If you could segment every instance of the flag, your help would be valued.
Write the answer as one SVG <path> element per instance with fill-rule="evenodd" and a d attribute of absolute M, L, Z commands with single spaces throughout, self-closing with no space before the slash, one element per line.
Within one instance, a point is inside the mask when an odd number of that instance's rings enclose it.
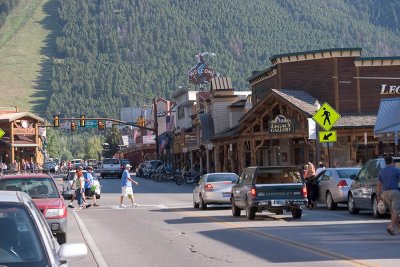
<path fill-rule="evenodd" d="M 138 133 L 139 129 L 138 128 L 134 128 L 133 131 L 134 132 L 133 135 L 133 142 L 136 143 L 136 140 L 138 136 Z"/>

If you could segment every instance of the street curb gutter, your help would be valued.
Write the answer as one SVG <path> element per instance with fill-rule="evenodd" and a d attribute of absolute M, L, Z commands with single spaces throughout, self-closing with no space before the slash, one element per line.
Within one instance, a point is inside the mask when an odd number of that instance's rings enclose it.
<path fill-rule="evenodd" d="M 94 259 L 99 267 L 108 267 L 107 263 L 106 262 L 101 254 L 100 250 L 97 247 L 93 239 L 88 230 L 80 218 L 78 214 L 74 210 L 74 215 L 82 234 L 84 239 L 93 255 Z"/>

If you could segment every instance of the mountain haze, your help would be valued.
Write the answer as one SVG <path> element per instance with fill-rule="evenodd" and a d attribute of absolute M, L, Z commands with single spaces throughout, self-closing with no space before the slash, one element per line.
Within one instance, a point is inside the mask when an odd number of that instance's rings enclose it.
<path fill-rule="evenodd" d="M 119 107 L 138 105 L 149 101 L 146 97 L 168 97 L 179 86 L 189 86 L 186 75 L 188 70 L 195 64 L 194 54 L 205 51 L 216 53 L 215 57 L 205 57 L 206 62 L 223 76 L 231 76 L 236 90 L 246 90 L 249 86 L 246 80 L 254 70 L 261 70 L 270 66 L 269 57 L 277 54 L 338 47 L 363 47 L 363 56 L 396 56 L 400 54 L 400 34 L 399 23 L 400 1 L 361 0 L 293 1 L 233 0 L 229 1 L 217 0 L 160 0 L 156 1 L 140 0 L 106 0 L 88 1 L 48 0 L 45 6 L 52 6 L 48 19 L 52 22 L 41 25 L 51 32 L 47 41 L 49 51 L 42 50 L 50 59 L 47 66 L 47 72 L 40 70 L 41 89 L 45 88 L 47 99 L 39 106 L 33 106 L 33 111 L 46 109 L 42 116 L 49 118 L 54 114 L 65 116 L 77 116 L 82 113 L 90 116 L 119 117 Z"/>

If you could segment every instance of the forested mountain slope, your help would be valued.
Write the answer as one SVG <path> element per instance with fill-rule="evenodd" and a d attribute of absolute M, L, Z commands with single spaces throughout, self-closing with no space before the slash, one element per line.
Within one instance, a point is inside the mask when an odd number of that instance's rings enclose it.
<path fill-rule="evenodd" d="M 363 47 L 363 56 L 394 56 L 400 54 L 399 1 L 361 0 L 324 0 L 320 1 L 302 0 L 229 0 L 159 0 L 155 1 L 141 0 L 107 0 L 87 1 L 53 0 L 58 2 L 58 16 L 54 22 L 61 31 L 55 33 L 56 52 L 53 58 L 47 109 L 48 119 L 54 114 L 69 116 L 84 113 L 89 116 L 119 117 L 120 106 L 132 106 L 147 101 L 139 95 L 166 97 L 179 86 L 188 86 L 187 71 L 195 64 L 194 55 L 205 51 L 216 53 L 215 57 L 205 58 L 208 64 L 222 75 L 231 77 L 236 90 L 244 90 L 249 87 L 246 80 L 254 70 L 261 70 L 270 66 L 269 57 L 276 54 L 339 47 Z"/>

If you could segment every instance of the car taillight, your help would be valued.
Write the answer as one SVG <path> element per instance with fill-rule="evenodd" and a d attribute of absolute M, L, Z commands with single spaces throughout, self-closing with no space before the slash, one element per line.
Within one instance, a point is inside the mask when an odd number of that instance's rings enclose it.
<path fill-rule="evenodd" d="M 306 198 L 307 198 L 307 190 L 306 186 L 303 186 L 302 191 L 303 197 Z"/>
<path fill-rule="evenodd" d="M 348 186 L 346 180 L 340 180 L 338 184 L 336 185 L 339 187 L 343 187 Z"/>
<path fill-rule="evenodd" d="M 257 194 L 256 189 L 255 187 L 252 187 L 250 191 L 250 194 L 252 198 L 256 198 Z"/>
<path fill-rule="evenodd" d="M 206 184 L 205 186 L 205 190 L 208 191 L 212 191 L 213 190 L 213 186 L 210 184 Z"/>

